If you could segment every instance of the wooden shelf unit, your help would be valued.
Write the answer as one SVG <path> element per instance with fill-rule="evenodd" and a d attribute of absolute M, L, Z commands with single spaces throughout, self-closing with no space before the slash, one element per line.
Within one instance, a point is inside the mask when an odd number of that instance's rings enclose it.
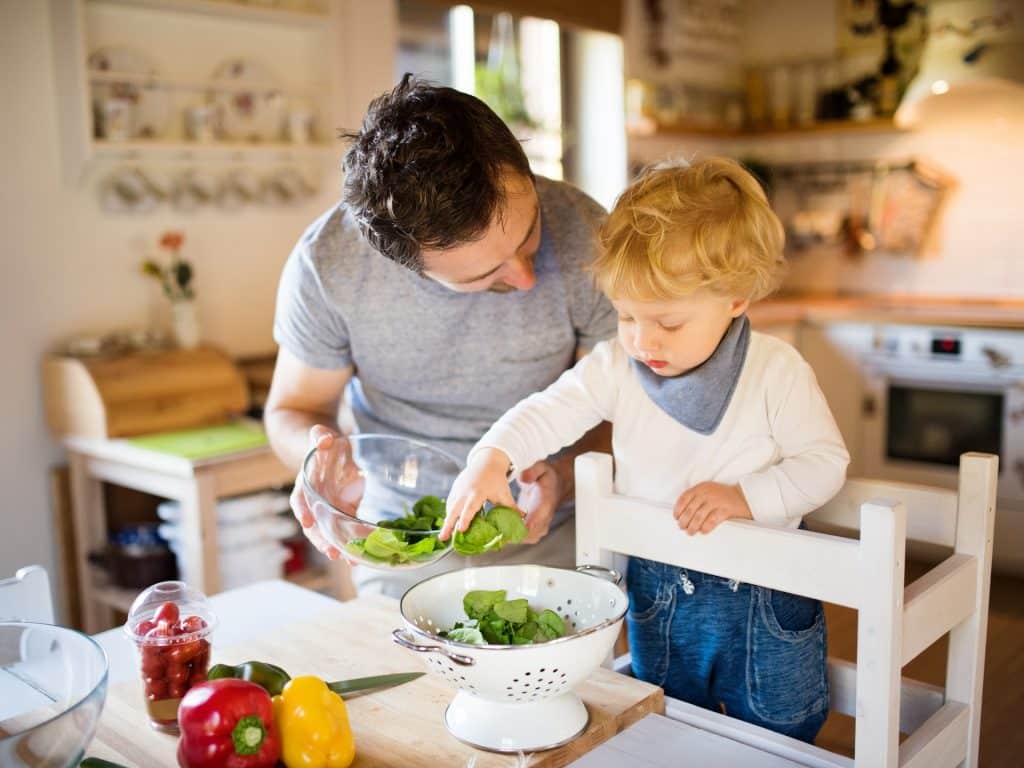
<path fill-rule="evenodd" d="M 739 129 L 722 126 L 712 126 L 682 123 L 670 125 L 632 125 L 627 131 L 631 139 L 660 138 L 678 136 L 705 136 L 710 138 L 731 139 L 776 138 L 829 135 L 853 135 L 904 131 L 890 118 L 878 118 L 864 121 L 846 120 L 835 120 L 821 121 L 811 124 L 780 128 Z"/>
<path fill-rule="evenodd" d="M 88 559 L 89 552 L 102 548 L 107 542 L 107 525 L 102 482 L 108 482 L 181 502 L 181 540 L 189 565 L 180 578 L 209 596 L 220 592 L 216 508 L 218 499 L 281 486 L 294 482 L 295 473 L 283 465 L 268 447 L 196 461 L 144 449 L 119 439 L 68 437 L 63 440 L 69 456 L 75 550 L 84 631 L 90 634 L 113 627 L 113 610 L 126 611 L 137 594 L 134 590 L 113 587 L 98 576 Z M 290 580 L 312 589 L 327 590 L 339 600 L 355 596 L 346 562 L 338 559 L 291 576 Z"/>
<path fill-rule="evenodd" d="M 93 139 L 91 153 L 93 157 L 107 159 L 125 159 L 152 156 L 174 159 L 188 159 L 221 156 L 228 159 L 255 160 L 280 160 L 324 156 L 341 151 L 340 146 L 321 142 L 298 144 L 282 142 L 268 142 L 264 143 L 220 141 L 206 143 L 169 140 L 136 140 L 121 142 Z"/>
<path fill-rule="evenodd" d="M 92 4 L 110 4 L 151 8 L 179 13 L 183 12 L 271 23 L 307 26 L 323 25 L 329 21 L 329 15 L 323 11 L 277 8 L 270 6 L 263 7 L 253 4 L 244 4 L 235 0 L 85 0 Z"/>
<path fill-rule="evenodd" d="M 249 82 L 237 83 L 212 79 L 202 79 L 171 77 L 150 74 L 113 71 L 99 71 L 91 70 L 88 75 L 89 82 L 93 84 L 102 83 L 133 83 L 143 87 L 173 90 L 250 93 L 280 93 L 284 94 L 309 96 L 325 91 L 328 85 L 321 83 L 312 83 L 301 86 L 295 86 L 272 82 Z"/>
<path fill-rule="evenodd" d="M 341 4 L 336 0 L 310 0 L 310 10 L 265 6 L 233 0 L 53 0 L 54 58 L 59 109 L 58 123 L 63 172 L 76 183 L 90 172 L 127 159 L 142 162 L 184 161 L 197 166 L 274 160 L 327 169 L 340 149 L 331 138 L 340 105 L 345 103 L 340 48 L 342 44 Z M 304 144 L 277 141 L 254 143 L 228 140 L 202 143 L 187 140 L 184 121 L 188 109 L 204 104 L 208 93 L 280 93 L 287 107 L 309 108 L 315 115 L 314 142 Z M 113 142 L 98 137 L 94 125 L 93 93 L 98 86 L 122 83 L 157 89 L 166 95 L 169 119 L 160 123 L 161 137 Z M 143 50 L 159 69 L 156 73 L 90 70 L 89 55 L 102 48 L 122 46 Z M 251 82 L 219 81 L 209 76 L 220 63 L 234 58 L 266 65 L 269 74 Z M 192 30 L 199 32 L 186 51 L 180 40 Z M 314 49 L 320 52 L 314 59 L 299 53 Z M 275 46 L 281 46 L 282 56 L 275 56 Z"/>

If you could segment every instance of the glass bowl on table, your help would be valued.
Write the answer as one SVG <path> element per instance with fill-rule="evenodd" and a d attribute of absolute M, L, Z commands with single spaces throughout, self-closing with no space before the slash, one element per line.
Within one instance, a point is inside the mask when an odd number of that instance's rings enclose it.
<path fill-rule="evenodd" d="M 303 488 L 318 531 L 330 545 L 336 548 L 350 561 L 376 569 L 417 569 L 436 562 L 451 552 L 450 542 L 441 542 L 438 538 L 444 517 L 444 500 L 463 465 L 455 457 L 424 442 L 398 436 L 366 433 L 349 435 L 346 442 L 327 449 L 313 449 L 307 454 L 302 467 Z"/>
<path fill-rule="evenodd" d="M 155 584 L 141 593 L 131 606 L 124 630 L 136 648 L 144 687 L 145 706 L 153 729 L 172 734 L 178 732 L 177 713 L 181 699 L 192 686 L 205 681 L 209 666 L 211 646 L 208 637 L 215 627 L 217 620 L 205 595 L 180 581 L 166 581 Z"/>
<path fill-rule="evenodd" d="M 108 679 L 108 661 L 103 651 L 93 639 L 74 630 L 52 625 L 17 621 L 0 621 L 0 766 L 15 768 L 40 768 L 54 766 L 77 766 L 93 736 L 106 698 Z"/>

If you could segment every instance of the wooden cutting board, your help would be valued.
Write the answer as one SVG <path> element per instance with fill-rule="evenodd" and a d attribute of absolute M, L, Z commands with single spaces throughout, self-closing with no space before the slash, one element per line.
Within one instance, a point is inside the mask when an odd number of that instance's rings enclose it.
<path fill-rule="evenodd" d="M 294 675 L 311 674 L 330 680 L 426 669 L 422 657 L 391 642 L 391 630 L 402 626 L 397 601 L 389 598 L 367 597 L 333 605 L 317 618 L 262 636 L 245 645 L 213 649 L 213 661 L 236 664 L 253 658 L 279 664 Z M 460 768 L 471 764 L 476 768 L 510 768 L 516 765 L 515 757 L 476 750 L 457 741 L 445 728 L 442 715 L 455 693 L 444 681 L 430 674 L 408 684 L 348 699 L 347 706 L 358 752 L 353 768 Z M 665 710 L 662 689 L 600 668 L 576 690 L 589 709 L 590 722 L 584 734 L 562 748 L 535 754 L 529 768 L 561 768 L 648 714 Z M 177 739 L 148 728 L 140 680 L 111 686 L 95 739 L 87 753 L 133 767 L 176 766 Z"/>

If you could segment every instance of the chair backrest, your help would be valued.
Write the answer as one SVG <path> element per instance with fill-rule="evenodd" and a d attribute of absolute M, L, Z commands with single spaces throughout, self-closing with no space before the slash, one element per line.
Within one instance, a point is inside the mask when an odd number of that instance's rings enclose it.
<path fill-rule="evenodd" d="M 857 664 L 832 669 L 835 709 L 856 716 L 856 766 L 977 766 L 980 711 L 999 457 L 969 452 L 961 456 L 958 491 L 854 479 L 813 518 L 828 525 L 860 532 L 859 538 L 761 526 L 748 521 L 727 521 L 708 537 L 681 536 L 669 507 L 614 494 L 611 456 L 590 453 L 576 460 L 577 563 L 612 566 L 616 554 L 637 556 L 815 598 L 858 609 Z M 901 676 L 902 667 L 947 632 L 949 636 L 946 691 L 941 695 L 916 682 L 910 690 Z M 907 538 L 953 548 L 951 556 L 904 588 Z M 900 723 L 911 736 L 899 744 Z"/>
<path fill-rule="evenodd" d="M 54 611 L 48 575 L 44 568 L 36 565 L 19 568 L 14 577 L 0 580 L 0 621 L 20 620 L 52 624 L 54 620 Z"/>
<path fill-rule="evenodd" d="M 901 502 L 907 510 L 906 540 L 951 547 L 955 546 L 958 512 L 958 493 L 954 490 L 914 484 L 853 478 L 848 480 L 838 494 L 824 506 L 807 516 L 805 520 L 812 530 L 827 530 L 860 531 L 861 505 L 880 499 L 889 499 Z"/>

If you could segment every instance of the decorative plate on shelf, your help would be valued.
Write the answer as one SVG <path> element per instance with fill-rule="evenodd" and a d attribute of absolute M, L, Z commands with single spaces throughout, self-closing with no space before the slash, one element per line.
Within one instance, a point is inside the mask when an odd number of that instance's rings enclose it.
<path fill-rule="evenodd" d="M 164 135 L 171 117 L 170 93 L 159 85 L 149 85 L 134 79 L 124 81 L 98 82 L 92 84 L 92 97 L 94 110 L 97 117 L 97 135 L 109 140 L 140 139 L 156 139 Z M 89 56 L 88 64 L 90 71 L 105 73 L 123 73 L 128 75 L 156 77 L 156 68 L 150 59 L 138 50 L 123 46 L 106 46 L 95 51 Z"/>
<path fill-rule="evenodd" d="M 235 58 L 224 61 L 216 67 L 212 78 L 215 89 L 210 97 L 219 108 L 222 133 L 226 139 L 237 141 L 266 142 L 279 141 L 282 134 L 286 105 L 285 99 L 280 90 L 274 86 L 275 79 L 270 71 L 258 61 L 240 58 Z M 217 81 L 232 87 L 224 90 L 216 90 Z M 237 88 L 247 84 L 252 84 L 252 90 Z"/>

